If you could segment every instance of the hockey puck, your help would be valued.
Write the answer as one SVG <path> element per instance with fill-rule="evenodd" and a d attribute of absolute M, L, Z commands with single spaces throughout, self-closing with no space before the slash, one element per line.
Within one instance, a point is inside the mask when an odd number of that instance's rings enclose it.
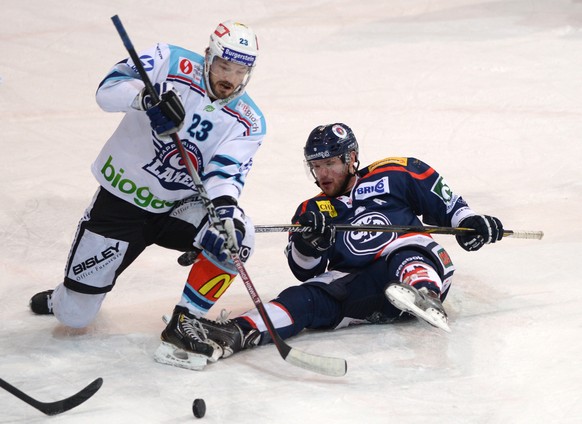
<path fill-rule="evenodd" d="M 205 400 L 198 398 L 193 401 L 192 407 L 193 413 L 196 418 L 200 418 L 204 417 L 206 410 Z"/>

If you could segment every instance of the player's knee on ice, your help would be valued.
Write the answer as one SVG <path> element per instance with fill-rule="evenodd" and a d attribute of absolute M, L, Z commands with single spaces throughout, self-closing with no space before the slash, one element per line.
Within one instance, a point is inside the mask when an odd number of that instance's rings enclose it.
<path fill-rule="evenodd" d="M 57 319 L 64 325 L 75 328 L 83 328 L 89 325 L 95 318 L 100 309 L 102 303 L 105 297 L 105 293 L 99 294 L 85 294 L 73 291 L 69 289 L 60 283 L 55 289 L 52 295 L 53 308 L 53 312 Z"/>

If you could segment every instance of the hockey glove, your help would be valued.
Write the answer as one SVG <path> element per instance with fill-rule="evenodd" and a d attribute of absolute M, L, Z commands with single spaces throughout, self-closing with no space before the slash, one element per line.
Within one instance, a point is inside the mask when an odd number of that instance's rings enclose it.
<path fill-rule="evenodd" d="M 236 204 L 232 204 L 231 202 L 237 203 L 234 199 L 225 200 L 227 196 L 223 196 L 213 201 L 216 206 L 216 211 L 221 220 L 226 232 L 221 234 L 216 227 L 210 224 L 197 238 L 201 248 L 212 254 L 221 262 L 225 261 L 231 251 L 238 251 L 245 234 L 244 213 Z"/>
<path fill-rule="evenodd" d="M 141 98 L 141 106 L 148 116 L 153 130 L 160 136 L 168 135 L 179 131 L 183 124 L 185 116 L 185 111 L 180 96 L 171 83 L 164 82 L 161 84 L 155 84 L 154 88 L 158 93 L 160 100 L 157 104 L 153 104 L 150 94 L 146 94 L 145 87 L 140 94 Z"/>
<path fill-rule="evenodd" d="M 335 227 L 327 223 L 325 215 L 321 212 L 307 211 L 298 217 L 298 223 L 304 226 L 312 227 L 310 232 L 295 233 L 294 242 L 299 252 L 309 255 L 313 255 L 313 248 L 321 255 L 325 251 L 329 249 L 335 242 Z"/>
<path fill-rule="evenodd" d="M 459 227 L 471 228 L 477 231 L 475 233 L 463 235 L 456 235 L 456 240 L 463 249 L 467 251 L 475 251 L 480 249 L 485 244 L 494 243 L 503 238 L 503 226 L 500 220 L 497 218 L 485 215 L 475 215 L 464 218 L 459 224 Z"/>

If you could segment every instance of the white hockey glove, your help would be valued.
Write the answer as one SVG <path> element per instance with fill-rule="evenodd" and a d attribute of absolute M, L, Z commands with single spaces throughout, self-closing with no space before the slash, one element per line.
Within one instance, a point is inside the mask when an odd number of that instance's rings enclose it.
<path fill-rule="evenodd" d="M 185 110 L 179 94 L 171 83 L 167 82 L 161 84 L 157 83 L 153 86 L 159 96 L 160 100 L 157 104 L 153 104 L 151 97 L 146 91 L 146 87 L 141 91 L 136 100 L 141 109 L 145 110 L 150 120 L 152 128 L 158 135 L 163 136 L 171 134 L 180 130 L 183 124 L 185 116 Z"/>
<path fill-rule="evenodd" d="M 470 228 L 476 230 L 476 233 L 461 235 L 456 235 L 456 240 L 463 249 L 467 251 L 474 251 L 478 250 L 486 244 L 493 243 L 503 238 L 503 226 L 500 220 L 497 218 L 485 215 L 474 215 L 465 218 L 459 223 L 459 227 Z"/>
<path fill-rule="evenodd" d="M 227 234 L 221 234 L 215 226 L 209 224 L 206 229 L 197 235 L 195 241 L 205 250 L 210 253 L 222 262 L 228 258 L 231 251 L 238 251 L 245 234 L 244 213 L 236 204 L 235 200 L 227 196 L 223 196 L 212 201 L 216 207 L 216 211 L 221 220 Z"/>

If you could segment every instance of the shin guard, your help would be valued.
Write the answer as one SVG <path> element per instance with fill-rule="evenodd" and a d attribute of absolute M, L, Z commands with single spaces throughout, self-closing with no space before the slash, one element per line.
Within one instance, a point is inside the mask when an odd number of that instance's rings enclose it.
<path fill-rule="evenodd" d="M 200 317 L 206 314 L 209 310 L 228 288 L 238 273 L 227 263 L 222 263 L 201 251 L 192 266 L 185 285 L 181 300 L 179 304 L 188 308 L 190 312 Z"/>

